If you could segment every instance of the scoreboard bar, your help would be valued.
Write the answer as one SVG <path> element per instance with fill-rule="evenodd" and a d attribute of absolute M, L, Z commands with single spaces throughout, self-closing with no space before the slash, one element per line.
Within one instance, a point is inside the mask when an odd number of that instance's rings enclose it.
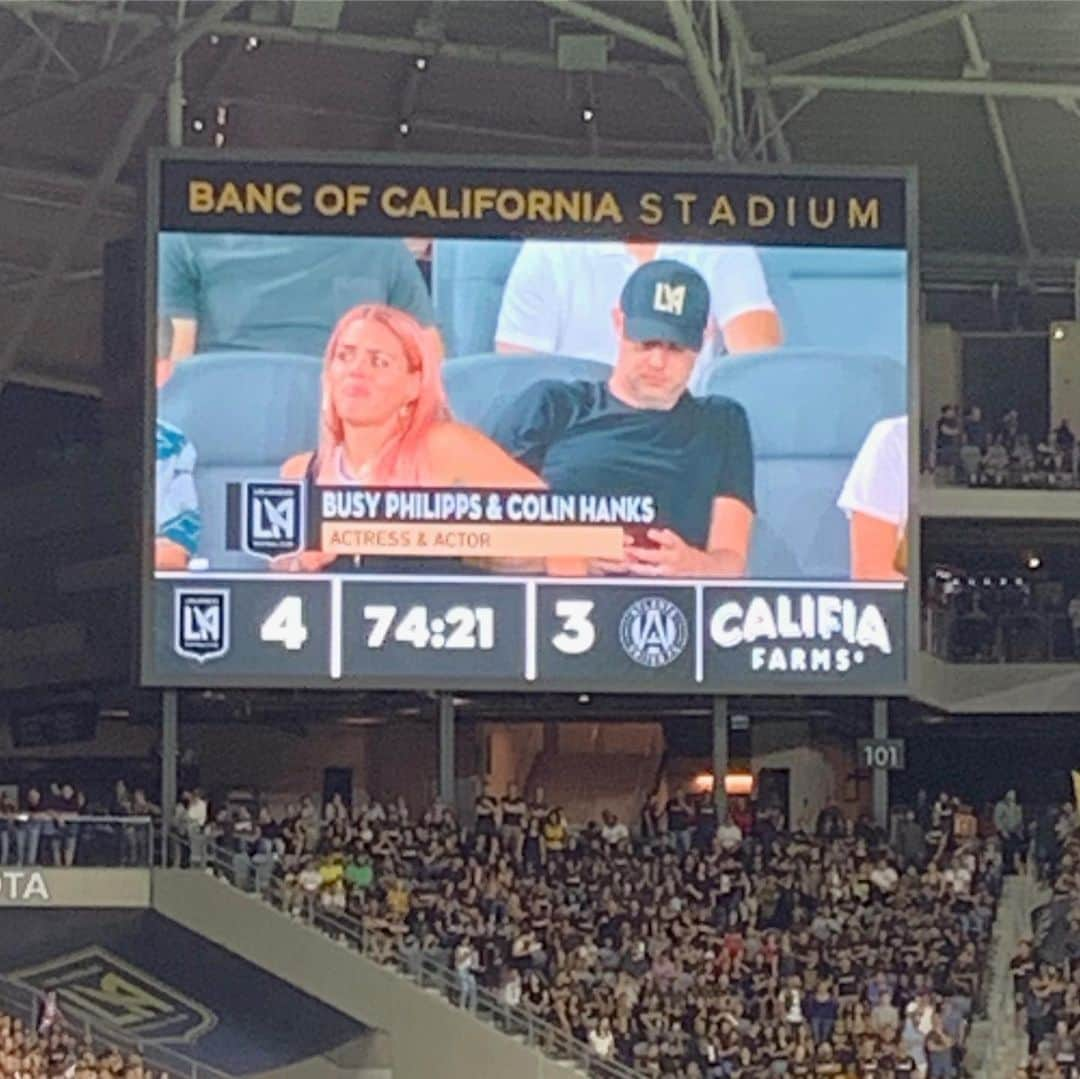
<path fill-rule="evenodd" d="M 154 669 L 158 685 L 179 687 L 388 688 L 411 686 L 482 691 L 522 687 L 553 692 L 767 692 L 780 685 L 801 693 L 901 692 L 904 684 L 904 595 L 901 585 L 819 582 L 547 578 L 543 580 L 481 576 L 420 576 L 161 573 L 155 579 Z"/>

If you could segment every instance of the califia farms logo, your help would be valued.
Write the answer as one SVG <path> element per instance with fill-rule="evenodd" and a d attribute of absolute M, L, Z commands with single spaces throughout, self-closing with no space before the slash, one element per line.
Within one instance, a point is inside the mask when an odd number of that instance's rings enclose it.
<path fill-rule="evenodd" d="M 688 621 L 679 606 L 667 598 L 654 596 L 637 599 L 626 609 L 619 622 L 619 641 L 626 654 L 637 664 L 651 668 L 665 667 L 675 661 L 685 650 L 689 637 Z"/>
<path fill-rule="evenodd" d="M 759 595 L 720 603 L 709 620 L 709 636 L 715 645 L 724 650 L 749 647 L 748 659 L 751 670 L 777 672 L 845 673 L 863 664 L 874 654 L 888 656 L 894 651 L 889 627 L 877 604 L 830 593 L 793 595 L 780 594 L 767 598 Z"/>

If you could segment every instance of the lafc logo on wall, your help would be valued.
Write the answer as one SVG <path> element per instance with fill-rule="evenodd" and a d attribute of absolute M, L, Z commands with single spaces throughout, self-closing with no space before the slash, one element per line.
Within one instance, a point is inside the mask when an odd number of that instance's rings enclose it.
<path fill-rule="evenodd" d="M 677 315 L 682 316 L 686 297 L 686 285 L 674 285 L 664 282 L 659 282 L 655 285 L 653 308 L 657 312 Z"/>
<path fill-rule="evenodd" d="M 177 588 L 174 594 L 174 649 L 181 656 L 201 663 L 225 655 L 229 649 L 229 592 L 223 589 L 195 589 Z"/>
<path fill-rule="evenodd" d="M 192 1043 L 217 1026 L 217 1016 L 200 1003 L 182 994 L 100 947 L 94 946 L 51 960 L 45 964 L 15 972 L 12 978 L 41 992 L 56 991 L 62 1011 L 74 1018 L 82 1015 L 109 1023 L 142 1040 L 159 1043 Z"/>
<path fill-rule="evenodd" d="M 243 547 L 249 554 L 270 558 L 300 550 L 303 544 L 303 511 L 302 483 L 247 481 L 244 485 L 244 514 Z"/>

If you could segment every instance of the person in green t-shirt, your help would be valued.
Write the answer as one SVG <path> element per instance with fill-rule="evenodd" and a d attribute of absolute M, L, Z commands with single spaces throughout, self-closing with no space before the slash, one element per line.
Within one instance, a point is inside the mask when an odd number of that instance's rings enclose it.
<path fill-rule="evenodd" d="M 345 312 L 361 304 L 383 304 L 405 311 L 425 326 L 434 323 L 433 304 L 419 269 L 403 240 L 388 238 L 224 234 L 164 232 L 159 235 L 158 268 L 158 316 L 171 322 L 172 346 L 169 358 L 174 363 L 195 353 L 245 351 L 322 355 L 334 326 Z"/>

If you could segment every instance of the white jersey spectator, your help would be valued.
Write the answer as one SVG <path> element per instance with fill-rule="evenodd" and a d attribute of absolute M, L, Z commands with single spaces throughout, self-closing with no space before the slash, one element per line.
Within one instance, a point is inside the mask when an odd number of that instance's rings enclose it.
<path fill-rule="evenodd" d="M 846 514 L 863 513 L 902 528 L 906 524 L 908 508 L 908 418 L 904 416 L 880 421 L 873 426 L 858 453 L 842 489 L 837 504 Z"/>
<path fill-rule="evenodd" d="M 836 504 L 849 516 L 851 544 L 851 577 L 856 580 L 884 580 L 902 578 L 906 558 L 902 554 L 908 509 L 908 421 L 907 416 L 881 420 L 872 427 L 857 455 Z"/>
<path fill-rule="evenodd" d="M 588 359 L 614 365 L 618 350 L 618 336 L 612 319 L 625 283 L 641 263 L 655 259 L 674 259 L 697 270 L 709 286 L 711 309 L 703 357 L 722 350 L 731 353 L 776 347 L 783 337 L 758 254 L 751 246 L 662 244 L 633 246 L 620 242 L 578 242 L 527 240 L 519 253 L 506 283 L 496 331 L 496 348 L 503 352 L 539 352 Z M 764 312 L 765 318 L 744 318 Z"/>

